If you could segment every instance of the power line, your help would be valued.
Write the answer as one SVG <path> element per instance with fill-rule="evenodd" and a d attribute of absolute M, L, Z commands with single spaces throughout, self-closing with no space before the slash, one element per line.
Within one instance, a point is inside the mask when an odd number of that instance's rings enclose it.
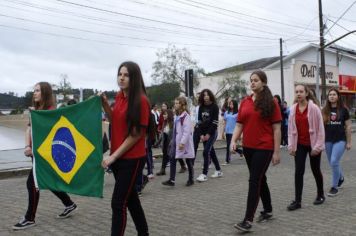
<path fill-rule="evenodd" d="M 251 38 L 269 40 L 276 40 L 276 38 L 270 38 L 255 36 L 251 36 L 245 35 L 226 32 L 216 30 L 199 28 L 200 27 L 188 26 L 174 23 L 170 22 L 167 22 L 159 20 L 151 19 L 139 16 L 129 15 L 131 14 L 122 13 L 114 11 L 86 5 L 84 4 L 74 3 L 69 1 L 61 0 L 53 0 L 55 1 L 62 2 L 71 5 L 98 11 L 118 15 L 125 16 L 131 18 L 147 21 L 163 24 L 179 27 L 202 31 L 211 33 L 215 33 L 234 36 L 241 37 Z"/>
<path fill-rule="evenodd" d="M 349 11 L 356 2 L 355 0 L 341 15 L 334 23 L 330 28 L 329 26 L 329 28 L 325 34 L 327 34 L 336 23 Z"/>
<path fill-rule="evenodd" d="M 40 34 L 56 37 L 73 39 L 83 41 L 92 42 L 96 43 L 112 45 L 127 46 L 136 47 L 140 48 L 163 49 L 162 47 L 147 46 L 132 44 L 109 41 L 99 40 L 81 37 L 66 35 L 57 33 L 45 32 L 43 31 L 30 29 L 22 27 L 12 26 L 1 24 L 0 23 L 0 27 L 11 29 L 13 29 L 23 31 Z M 208 52 L 215 53 L 217 52 L 224 53 L 224 51 L 220 49 L 216 51 L 209 49 L 204 50 L 202 49 L 189 49 L 190 51 L 201 52 Z M 241 52 L 246 51 L 250 51 L 253 49 L 248 49 L 244 48 L 246 49 L 228 49 L 229 53 L 231 51 Z M 267 48 L 261 48 L 258 50 L 266 50 L 270 48 L 265 47 Z M 269 47 L 272 48 L 274 47 Z"/>
<path fill-rule="evenodd" d="M 294 38 L 297 38 L 306 32 L 306 31 L 318 17 L 319 16 L 317 16 L 313 18 L 302 32 L 296 35 L 285 40 L 286 41 L 288 41 Z"/>
<path fill-rule="evenodd" d="M 189 5 L 197 8 L 201 7 L 190 3 L 192 2 L 196 4 L 206 6 L 213 9 L 217 9 L 223 11 L 245 16 L 251 18 L 257 19 L 268 22 L 282 25 L 296 28 L 300 28 L 304 29 L 304 26 L 294 25 L 282 22 L 269 19 L 261 17 L 249 15 L 249 14 L 244 13 L 228 9 L 222 8 L 217 6 L 204 3 L 195 1 L 193 0 L 189 0 L 189 2 L 178 0 L 173 0 L 179 3 Z"/>
<path fill-rule="evenodd" d="M 172 30 L 164 28 L 160 28 L 149 26 L 140 25 L 122 21 L 114 21 L 102 18 L 99 18 L 81 14 L 77 14 L 73 12 L 69 11 L 60 10 L 55 8 L 44 7 L 37 5 L 17 1 L 15 4 L 18 4 L 24 6 L 48 11 L 61 14 L 68 15 L 68 14 L 80 18 L 88 19 L 88 20 L 104 22 L 111 23 L 115 24 L 115 26 L 111 26 L 95 23 L 94 24 L 100 25 L 108 27 L 118 28 L 122 29 L 124 27 L 117 27 L 117 23 L 122 24 L 123 24 L 129 27 L 129 28 L 126 27 L 127 30 L 136 31 L 142 33 L 146 33 L 138 29 L 149 30 L 154 30 L 160 33 L 165 33 L 174 34 L 175 37 L 183 37 L 180 35 L 183 35 L 196 36 L 191 33 L 187 33 L 182 31 Z M 208 39 L 213 40 L 235 41 L 235 39 L 230 39 L 218 37 L 219 38 L 213 39 L 208 38 Z M 239 41 L 244 41 L 251 42 L 252 39 L 248 40 L 244 40 L 240 39 Z M 201 35 L 195 37 L 195 39 L 201 39 Z M 27 11 L 23 9 L 19 10 L 25 11 Z M 185 37 L 188 38 L 193 38 L 191 37 Z M 6 6 L 4 7 L 10 7 L 8 6 L 4 5 Z M 13 8 L 15 7 L 11 7 L 9 8 Z M 89 24 L 93 24 L 92 22 Z M 14 3 L 13 0 L 12 3 Z M 204 38 L 207 39 L 207 37 Z M 7 1 L 9 0 L 4 0 Z M 17 9 L 19 8 L 14 8 Z M 52 16 L 54 15 L 49 15 Z"/>
<path fill-rule="evenodd" d="M 9 1 L 12 3 L 22 5 L 28 7 L 44 10 L 66 15 L 68 14 L 72 15 L 76 17 L 87 19 L 94 21 L 106 22 L 110 23 L 112 22 L 116 25 L 111 27 L 116 28 L 120 28 L 118 27 L 117 27 L 117 23 L 123 24 L 123 25 L 127 26 L 131 26 L 133 27 L 127 29 L 127 30 L 131 30 L 143 33 L 142 31 L 137 28 L 151 30 L 155 30 L 159 32 L 160 33 L 165 33 L 174 34 L 175 37 L 179 37 L 183 38 L 182 34 L 183 35 L 195 36 L 196 37 L 200 40 L 201 39 L 201 35 L 197 36 L 191 33 L 186 33 L 181 31 L 171 30 L 163 28 L 159 28 L 155 27 L 140 25 L 130 23 L 121 21 L 114 21 L 106 19 L 89 16 L 87 15 L 79 14 L 69 11 L 60 10 L 56 8 L 44 7 L 39 5 L 35 5 L 30 3 L 19 1 Z M 230 41 L 234 39 L 231 39 L 223 38 L 219 37 L 218 40 L 221 40 Z M 308 39 L 300 39 L 302 40 L 297 40 L 302 42 L 309 41 Z M 240 39 L 239 41 L 244 41 L 251 42 L 251 40 L 244 40 Z M 111 26 L 95 23 L 98 25 L 102 25 L 107 27 Z M 211 40 L 215 40 L 214 39 L 210 39 L 209 37 L 205 37 L 205 39 Z M 191 37 L 185 37 L 188 38 L 193 38 Z M 22 9 L 20 9 L 24 11 L 26 10 Z M 6 0 L 4 1 L 8 1 L 10 0 Z M 6 6 L 4 7 L 8 7 L 10 6 Z"/>
<path fill-rule="evenodd" d="M 8 25 L 0 24 L 0 27 L 19 30 L 24 31 L 35 33 L 37 33 L 51 36 L 65 38 L 75 39 L 77 40 L 94 42 L 98 43 L 114 45 L 127 46 L 131 46 L 135 47 L 146 48 L 160 49 L 162 48 L 147 46 L 143 46 L 130 44 L 113 42 L 107 41 L 98 40 L 80 37 L 66 35 L 55 33 L 45 32 L 37 30 L 28 29 L 23 27 L 10 26 Z"/>
<path fill-rule="evenodd" d="M 194 46 L 203 47 L 207 47 L 226 48 L 237 48 L 236 45 L 220 46 L 222 45 L 211 45 L 195 44 L 191 43 L 171 42 L 158 40 L 154 40 L 145 38 L 126 36 L 114 34 L 102 32 L 97 32 L 95 31 L 66 26 L 53 24 L 29 19 L 20 17 L 16 17 L 3 14 L 0 13 L 0 16 L 3 17 L 14 19 L 22 21 L 34 23 L 59 28 L 73 30 L 86 33 L 97 34 L 106 36 L 110 36 L 120 38 L 125 38 L 129 39 L 146 41 L 151 42 L 163 43 L 168 44 L 170 43 L 180 45 Z"/>
<path fill-rule="evenodd" d="M 273 32 L 260 29 L 262 28 L 253 27 L 249 27 L 245 26 L 247 24 L 241 25 L 237 25 L 229 22 L 218 20 L 217 21 L 216 17 L 210 15 L 206 16 L 207 15 L 200 16 L 202 15 L 191 14 L 186 11 L 185 12 L 177 10 L 175 6 L 175 9 L 167 8 L 167 3 L 165 3 L 165 7 L 155 4 L 151 2 L 142 2 L 133 0 L 131 1 L 127 0 L 127 1 L 146 6 L 164 9 L 167 10 L 181 14 L 194 17 L 197 18 L 211 21 L 217 23 L 234 27 L 235 28 L 241 29 L 246 29 L 254 31 L 257 31 L 261 33 L 264 33 L 272 35 L 276 35 L 277 33 L 278 32 Z M 91 0 L 83 0 L 85 1 L 93 3 L 99 4 L 98 2 Z M 103 5 L 111 7 L 115 7 L 114 5 L 108 4 L 103 4 Z"/>

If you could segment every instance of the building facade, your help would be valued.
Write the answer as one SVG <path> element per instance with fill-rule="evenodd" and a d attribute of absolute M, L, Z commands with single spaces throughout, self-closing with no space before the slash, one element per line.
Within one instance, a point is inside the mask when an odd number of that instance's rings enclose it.
<path fill-rule="evenodd" d="M 320 75 L 317 70 L 317 65 L 318 45 L 310 44 L 288 55 L 283 57 L 284 85 L 284 99 L 289 105 L 293 103 L 294 99 L 294 89 L 296 84 L 304 84 L 315 90 L 317 94 L 321 94 L 322 89 Z M 348 108 L 355 112 L 356 106 L 356 51 L 348 49 L 333 46 L 329 48 L 325 49 L 326 87 L 326 91 L 332 87 L 338 87 Z M 273 94 L 282 95 L 280 63 L 279 57 L 273 57 L 269 58 L 265 58 L 228 68 L 214 72 L 207 76 L 200 79 L 200 84 L 198 91 L 204 88 L 209 88 L 216 93 L 220 88 L 221 80 L 230 73 L 234 72 L 239 74 L 240 79 L 248 81 L 251 73 L 255 70 L 260 69 L 266 72 L 268 79 L 268 84 Z M 319 80 L 317 80 L 317 74 L 319 74 Z"/>

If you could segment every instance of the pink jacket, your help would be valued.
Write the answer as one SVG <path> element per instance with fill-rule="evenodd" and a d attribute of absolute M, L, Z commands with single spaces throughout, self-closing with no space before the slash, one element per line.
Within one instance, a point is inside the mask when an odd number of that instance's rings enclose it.
<path fill-rule="evenodd" d="M 176 147 L 175 157 L 176 159 L 187 158 L 195 158 L 194 151 L 192 131 L 192 124 L 190 115 L 185 111 L 179 116 L 179 120 L 174 124 L 176 131 L 175 141 Z M 184 150 L 179 150 L 179 144 L 183 144 L 185 145 Z"/>
<path fill-rule="evenodd" d="M 307 113 L 309 125 L 309 129 L 311 145 L 312 150 L 322 152 L 325 148 L 325 132 L 323 122 L 322 114 L 320 108 L 311 101 L 308 101 L 308 109 Z M 296 151 L 297 147 L 298 138 L 298 134 L 295 120 L 297 103 L 290 108 L 290 113 L 288 123 L 288 151 Z"/>

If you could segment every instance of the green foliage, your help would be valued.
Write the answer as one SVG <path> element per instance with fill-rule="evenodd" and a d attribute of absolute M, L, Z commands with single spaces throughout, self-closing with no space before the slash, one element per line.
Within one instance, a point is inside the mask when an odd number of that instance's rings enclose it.
<path fill-rule="evenodd" d="M 11 111 L 10 114 L 10 115 L 21 114 L 22 114 L 24 109 L 19 107 L 16 109 Z"/>
<path fill-rule="evenodd" d="M 231 97 L 234 99 L 238 100 L 247 94 L 247 81 L 240 79 L 240 70 L 235 70 L 227 73 L 222 76 L 224 77 L 220 80 L 218 89 L 215 95 L 218 100 L 223 99 L 227 97 Z"/>
<path fill-rule="evenodd" d="M 147 91 L 149 99 L 151 104 L 162 104 L 163 102 L 167 102 L 169 106 L 172 106 L 175 98 L 179 96 L 180 92 L 179 85 L 179 83 L 175 82 L 172 83 L 164 83 L 160 85 L 156 85 L 149 87 L 147 87 Z"/>
<path fill-rule="evenodd" d="M 198 66 L 198 62 L 192 58 L 190 52 L 185 48 L 180 49 L 173 45 L 169 45 L 167 48 L 163 49 L 157 51 L 157 61 L 154 62 L 152 67 L 153 71 L 152 77 L 155 83 L 179 83 L 181 88 L 181 92 L 184 92 L 184 86 L 185 70 L 189 69 L 193 69 L 197 74 L 197 76 L 205 74 L 203 69 Z M 198 79 L 194 79 L 194 85 L 195 89 L 199 84 Z"/>
<path fill-rule="evenodd" d="M 0 109 L 9 109 L 24 108 L 24 98 L 17 97 L 13 95 L 5 94 L 0 94 Z"/>
<path fill-rule="evenodd" d="M 33 91 L 32 93 L 32 91 L 28 91 L 28 93 L 27 91 L 24 97 L 24 107 L 28 108 L 28 107 L 32 106 Z"/>

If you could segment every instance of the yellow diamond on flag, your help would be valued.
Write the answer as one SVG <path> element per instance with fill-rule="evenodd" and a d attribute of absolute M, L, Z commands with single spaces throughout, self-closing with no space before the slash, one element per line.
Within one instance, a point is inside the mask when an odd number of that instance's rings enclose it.
<path fill-rule="evenodd" d="M 61 116 L 57 123 L 53 127 L 44 141 L 37 150 L 41 157 L 46 160 L 49 164 L 62 179 L 68 184 L 69 184 L 80 168 L 85 162 L 95 148 L 75 127 L 65 116 Z"/>

